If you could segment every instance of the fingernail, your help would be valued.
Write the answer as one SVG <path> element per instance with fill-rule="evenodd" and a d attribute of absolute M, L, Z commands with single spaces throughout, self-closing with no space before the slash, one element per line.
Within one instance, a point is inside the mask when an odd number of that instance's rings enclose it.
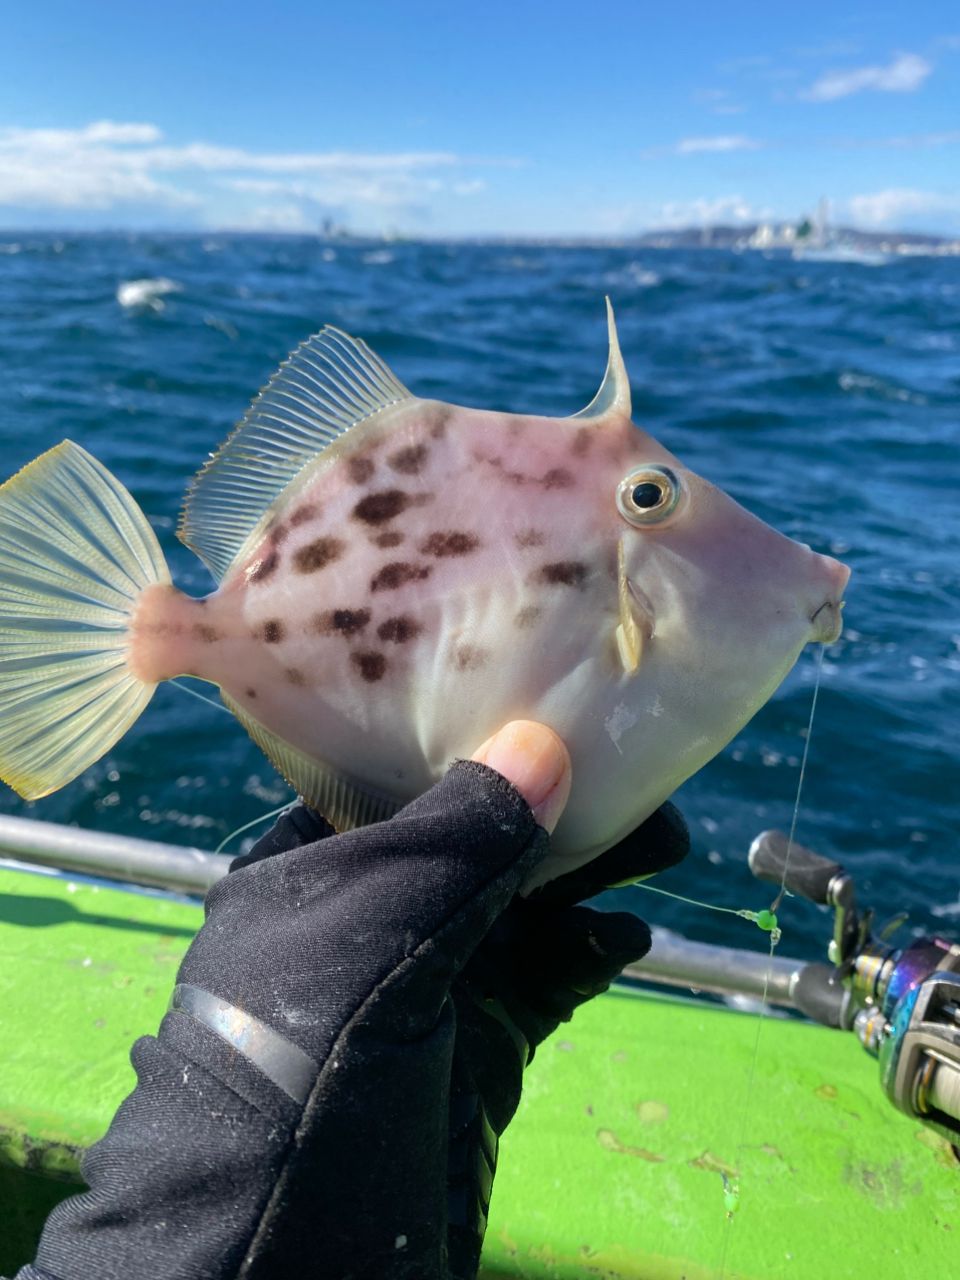
<path fill-rule="evenodd" d="M 501 773 L 519 790 L 530 807 L 538 823 L 549 832 L 555 828 L 569 796 L 571 777 L 571 765 L 568 751 L 559 737 L 544 725 L 529 721 L 514 721 L 504 727 L 484 743 L 472 758 Z"/>

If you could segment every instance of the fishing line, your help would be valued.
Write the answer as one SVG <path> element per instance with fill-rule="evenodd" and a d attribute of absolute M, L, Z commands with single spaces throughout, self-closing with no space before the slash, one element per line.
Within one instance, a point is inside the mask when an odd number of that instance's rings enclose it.
<path fill-rule="evenodd" d="M 779 890 L 769 910 L 776 912 L 786 892 L 786 882 L 798 818 L 801 793 L 804 781 L 820 684 L 826 645 L 820 643 L 815 672 L 814 688 L 801 762 L 797 793 L 788 837 L 787 846 Z"/>
<path fill-rule="evenodd" d="M 168 682 L 182 691 L 218 710 L 222 711 L 228 715 L 232 714 L 223 704 L 214 700 L 182 683 L 176 679 L 172 679 Z"/>
<path fill-rule="evenodd" d="M 768 910 L 753 911 L 745 908 L 737 909 L 697 900 L 639 881 L 629 886 L 660 894 L 681 902 L 708 910 L 735 915 L 756 924 L 758 928 L 775 936 L 775 942 L 780 941 L 780 932 L 778 928 L 776 914 L 772 909 Z"/>
<path fill-rule="evenodd" d="M 229 833 L 213 851 L 218 854 L 222 852 L 227 844 L 237 836 L 265 821 L 286 812 L 297 800 L 294 798 L 275 809 L 259 816 Z M 223 704 L 214 700 L 182 683 L 178 679 L 173 679 L 169 682 L 182 691 L 216 709 L 229 715 L 233 714 Z"/>
<path fill-rule="evenodd" d="M 822 672 L 825 646 L 821 643 L 816 663 L 814 686 L 787 848 L 779 890 L 769 912 L 774 916 L 786 892 L 786 881 L 797 822 Z M 744 1148 L 752 1092 L 757 1067 L 762 1026 L 768 1012 L 768 989 L 775 948 L 780 939 L 780 929 L 772 931 L 752 1057 L 747 1080 L 744 1103 L 741 1114 L 740 1132 L 734 1156 L 738 1168 Z M 732 1180 L 722 1172 L 724 1204 L 726 1212 L 726 1221 L 721 1252 L 718 1280 L 723 1280 L 734 1218 L 740 1200 L 740 1180 L 737 1172 Z"/>
<path fill-rule="evenodd" d="M 234 837 L 267 820 L 287 812 L 296 802 L 296 797 L 273 810 L 258 816 L 230 833 L 223 839 L 214 852 L 221 853 L 225 847 Z"/>

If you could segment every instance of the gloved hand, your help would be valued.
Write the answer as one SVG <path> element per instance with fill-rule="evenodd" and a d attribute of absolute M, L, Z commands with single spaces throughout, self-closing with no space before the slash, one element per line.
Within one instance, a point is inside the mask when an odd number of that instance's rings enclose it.
<path fill-rule="evenodd" d="M 451 1097 L 448 1221 L 449 1270 L 455 1280 L 471 1280 L 476 1274 L 485 1230 L 499 1141 L 520 1100 L 522 1074 L 535 1049 L 563 1021 L 569 1020 L 578 1006 L 608 988 L 624 967 L 646 955 L 651 943 L 649 927 L 634 914 L 602 911 L 575 905 L 609 887 L 642 879 L 679 862 L 689 851 L 689 835 L 683 817 L 673 805 L 665 804 L 624 840 L 588 865 L 550 882 L 527 897 L 515 897 L 478 946 L 452 989 L 457 1018 Z"/>
<path fill-rule="evenodd" d="M 482 1051 L 458 1034 L 456 1006 L 486 1020 L 487 986 L 531 1044 L 585 992 L 534 999 L 525 986 L 514 992 L 498 973 L 523 944 L 517 933 L 548 907 L 549 885 L 537 899 L 510 907 L 500 944 L 490 932 L 549 847 L 543 828 L 559 817 L 569 780 L 563 746 L 551 735 L 555 753 L 517 780 L 530 804 L 493 767 L 460 761 L 439 785 L 387 822 L 328 839 L 329 828 L 306 809 L 293 810 L 207 897 L 207 919 L 180 968 L 174 1006 L 156 1036 L 137 1041 L 132 1055 L 139 1082 L 83 1165 L 90 1190 L 56 1208 L 46 1226 L 35 1266 L 22 1275 L 70 1280 L 74 1277 L 247 1277 L 437 1278 L 447 1276 L 447 1175 L 452 1089 L 471 1079 L 482 1092 L 485 1112 L 505 1123 L 515 1104 L 520 1062 L 511 1036 L 508 1056 L 492 1042 Z M 608 979 L 625 952 L 615 948 L 593 964 L 550 976 L 564 985 L 586 972 L 586 988 Z"/>

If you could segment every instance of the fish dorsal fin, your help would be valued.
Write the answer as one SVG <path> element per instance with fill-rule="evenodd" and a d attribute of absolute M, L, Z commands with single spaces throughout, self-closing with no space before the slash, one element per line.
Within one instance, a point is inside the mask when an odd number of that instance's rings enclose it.
<path fill-rule="evenodd" d="M 273 503 L 309 462 L 354 426 L 386 408 L 413 397 L 386 365 L 362 342 L 329 325 L 301 344 L 277 370 L 223 446 L 202 468 L 187 491 L 177 536 L 203 560 L 220 582 Z"/>
<path fill-rule="evenodd" d="M 603 380 L 595 396 L 585 408 L 573 415 L 573 419 L 598 419 L 612 410 L 630 419 L 631 413 L 631 397 L 629 381 L 619 344 L 614 313 L 610 299 L 606 297 L 609 345 L 608 360 Z"/>
<path fill-rule="evenodd" d="M 309 757 L 284 741 L 254 718 L 221 689 L 221 698 L 278 771 L 305 802 L 323 815 L 338 832 L 386 820 L 402 806 L 399 802 L 342 777 L 329 767 Z"/>

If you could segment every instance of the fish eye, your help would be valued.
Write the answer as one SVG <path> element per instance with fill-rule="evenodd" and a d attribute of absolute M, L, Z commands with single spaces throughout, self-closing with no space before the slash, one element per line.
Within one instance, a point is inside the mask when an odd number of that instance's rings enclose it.
<path fill-rule="evenodd" d="M 616 496 L 619 512 L 634 526 L 645 526 L 663 522 L 676 508 L 682 492 L 680 480 L 671 469 L 663 466 L 652 465 L 631 472 L 619 484 Z"/>

